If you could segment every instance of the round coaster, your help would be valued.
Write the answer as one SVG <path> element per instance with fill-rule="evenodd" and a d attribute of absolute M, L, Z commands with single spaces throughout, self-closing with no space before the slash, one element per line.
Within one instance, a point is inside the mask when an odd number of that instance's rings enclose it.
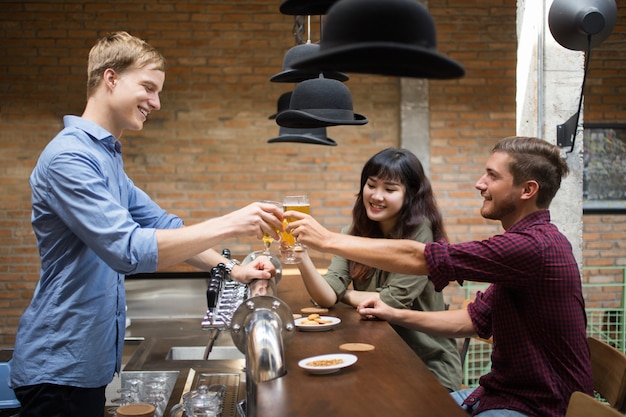
<path fill-rule="evenodd" d="M 371 351 L 375 349 L 375 346 L 365 343 L 345 343 L 339 346 L 339 350 L 347 351 L 360 352 Z"/>
<path fill-rule="evenodd" d="M 328 308 L 314 307 L 305 307 L 300 309 L 301 313 L 306 314 L 311 314 L 316 313 L 320 314 L 324 313 L 328 313 L 329 309 Z"/>
<path fill-rule="evenodd" d="M 116 417 L 154 417 L 155 413 L 155 408 L 153 405 L 145 403 L 134 403 L 132 404 L 124 405 L 117 408 L 116 413 Z"/>

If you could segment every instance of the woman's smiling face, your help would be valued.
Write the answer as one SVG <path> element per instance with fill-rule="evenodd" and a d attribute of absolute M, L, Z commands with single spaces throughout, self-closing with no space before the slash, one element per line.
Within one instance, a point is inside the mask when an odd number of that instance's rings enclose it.
<path fill-rule="evenodd" d="M 405 198 L 406 187 L 397 180 L 383 180 L 376 177 L 368 177 L 363 189 L 363 202 L 369 219 L 380 223 L 381 230 L 386 234 L 394 227 L 397 221 L 399 213 L 403 206 Z"/>

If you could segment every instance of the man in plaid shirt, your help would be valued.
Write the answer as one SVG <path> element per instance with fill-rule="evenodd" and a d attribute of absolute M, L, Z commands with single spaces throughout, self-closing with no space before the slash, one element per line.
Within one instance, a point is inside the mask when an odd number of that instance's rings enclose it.
<path fill-rule="evenodd" d="M 300 242 L 314 249 L 335 254 L 373 267 L 399 273 L 427 274 L 439 292 L 452 281 L 478 281 L 492 284 L 483 292 L 479 292 L 467 309 L 433 312 L 394 309 L 375 299 L 363 302 L 357 309 L 364 318 L 377 318 L 434 335 L 449 337 L 493 337 L 492 370 L 482 377 L 478 388 L 453 392 L 453 397 L 470 415 L 482 417 L 551 417 L 564 416 L 570 396 L 575 390 L 593 394 L 589 349 L 586 340 L 586 317 L 579 269 L 568 240 L 550 220 L 549 205 L 569 170 L 559 148 L 538 138 L 510 137 L 500 141 L 493 149 L 484 174 L 475 185 L 484 199 L 480 214 L 485 218 L 500 221 L 505 232 L 485 240 L 453 244 L 442 241 L 423 244 L 409 240 L 369 239 L 329 232 L 309 216 L 286 212 L 284 216 L 300 218 L 289 226 Z"/>

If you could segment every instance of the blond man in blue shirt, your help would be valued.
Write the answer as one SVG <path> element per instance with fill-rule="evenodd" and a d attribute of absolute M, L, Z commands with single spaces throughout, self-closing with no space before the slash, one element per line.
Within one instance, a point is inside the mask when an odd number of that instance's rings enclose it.
<path fill-rule="evenodd" d="M 184 262 L 205 270 L 223 262 L 231 271 L 231 278 L 242 282 L 270 278 L 276 271 L 267 258 L 261 258 L 245 266 L 233 264 L 211 248 L 225 239 L 243 235 L 255 235 L 260 239 L 264 231 L 278 239 L 275 230 L 281 228 L 282 214 L 271 204 L 254 203 L 232 213 L 185 227 L 180 218 L 163 210 L 129 179 L 123 168 L 120 139 L 125 130 L 141 130 L 151 113 L 161 108 L 159 96 L 164 84 L 166 63 L 164 57 L 146 42 L 125 32 L 117 32 L 101 38 L 89 52 L 87 104 L 81 117 L 69 116 L 64 117 L 65 127 L 44 149 L 30 178 L 32 193 L 32 222 L 41 258 L 40 278 L 31 302 L 20 320 L 11 367 L 10 384 L 22 406 L 20 416 L 74 417 L 103 416 L 105 400 L 105 387 L 120 370 L 125 326 L 125 306 L 124 277 L 128 274 L 153 272 L 160 268 Z"/>

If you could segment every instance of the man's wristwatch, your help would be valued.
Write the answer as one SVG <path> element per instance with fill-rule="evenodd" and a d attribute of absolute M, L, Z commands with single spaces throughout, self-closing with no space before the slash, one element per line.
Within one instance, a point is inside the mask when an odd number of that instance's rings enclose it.
<path fill-rule="evenodd" d="M 235 265 L 240 265 L 240 263 L 238 260 L 234 259 L 230 259 L 223 265 L 225 265 L 225 269 L 229 275 L 231 274 L 232 270 Z"/>

